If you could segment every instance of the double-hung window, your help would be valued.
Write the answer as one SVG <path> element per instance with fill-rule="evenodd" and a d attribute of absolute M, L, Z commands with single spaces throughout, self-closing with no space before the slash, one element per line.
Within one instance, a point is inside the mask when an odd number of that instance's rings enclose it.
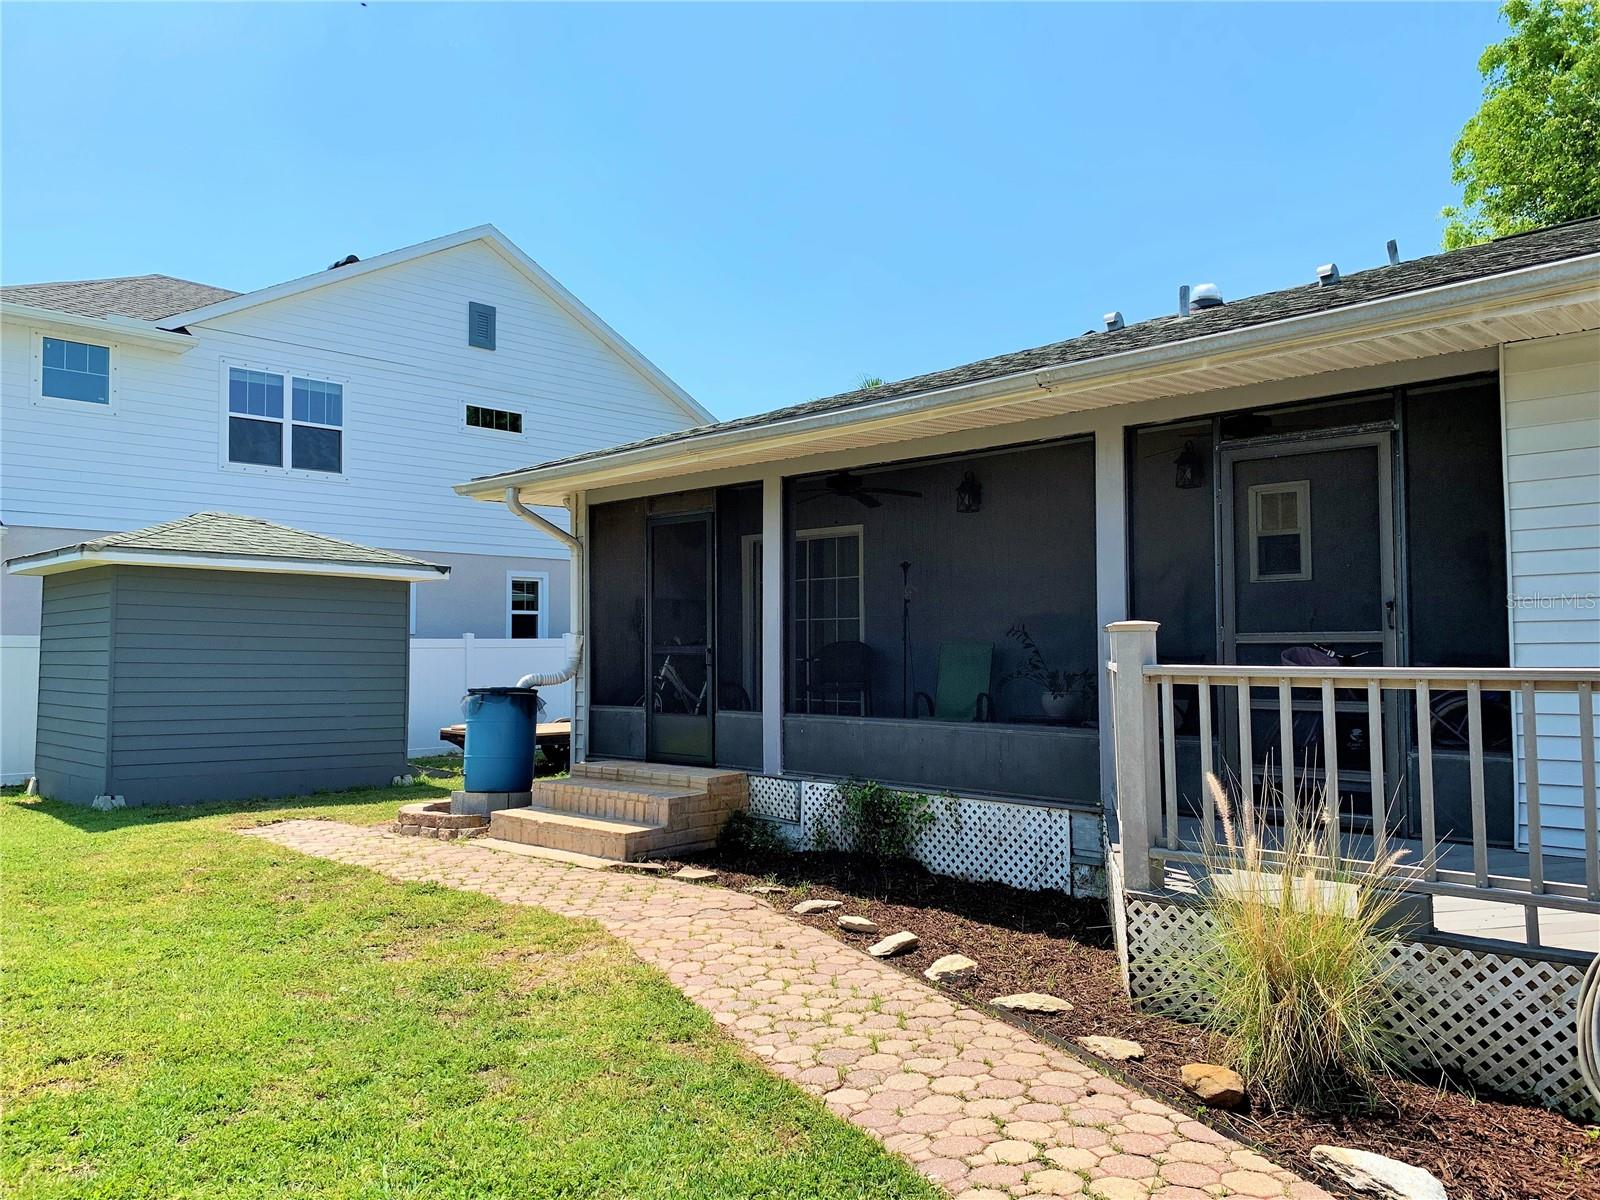
<path fill-rule="evenodd" d="M 548 576 L 542 575 L 521 575 L 513 574 L 508 576 L 508 637 L 515 639 L 542 637 L 543 615 L 543 604 Z"/>
<path fill-rule="evenodd" d="M 39 383 L 41 397 L 108 406 L 111 402 L 111 348 L 106 346 L 42 335 Z"/>
<path fill-rule="evenodd" d="M 227 459 L 228 463 L 337 475 L 343 472 L 343 387 L 339 383 L 294 375 L 229 366 L 228 371 Z"/>

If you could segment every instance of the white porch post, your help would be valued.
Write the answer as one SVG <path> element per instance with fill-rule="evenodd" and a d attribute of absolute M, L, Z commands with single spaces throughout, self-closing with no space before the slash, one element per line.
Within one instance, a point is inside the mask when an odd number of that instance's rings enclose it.
<path fill-rule="evenodd" d="M 1117 668 L 1110 674 L 1114 723 L 1108 740 L 1104 725 L 1101 736 L 1113 744 L 1115 802 L 1126 887 L 1136 891 L 1150 891 L 1162 880 L 1160 867 L 1150 856 L 1154 835 L 1160 827 L 1160 784 L 1158 770 L 1158 715 L 1154 689 L 1147 686 L 1142 669 L 1157 662 L 1155 621 L 1119 621 L 1106 627 L 1110 645 L 1110 660 Z"/>
<path fill-rule="evenodd" d="M 1105 632 L 1112 623 L 1128 620 L 1128 540 L 1125 465 L 1125 436 L 1123 419 L 1115 409 L 1102 413 L 1094 431 L 1095 473 L 1095 552 L 1097 627 Z M 1099 690 L 1099 752 L 1101 795 L 1105 812 L 1110 816 L 1116 804 L 1116 759 L 1111 732 L 1113 728 L 1113 690 L 1102 674 Z M 1110 638 L 1103 631 L 1099 640 L 1099 660 L 1102 665 L 1110 658 Z"/>
<path fill-rule="evenodd" d="M 761 670 L 762 758 L 764 775 L 782 774 L 783 664 L 783 601 L 786 555 L 783 534 L 783 477 L 775 470 L 763 475 L 761 605 Z"/>

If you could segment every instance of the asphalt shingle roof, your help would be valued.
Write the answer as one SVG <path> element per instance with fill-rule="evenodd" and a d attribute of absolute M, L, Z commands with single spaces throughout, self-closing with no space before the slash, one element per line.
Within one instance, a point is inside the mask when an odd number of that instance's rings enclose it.
<path fill-rule="evenodd" d="M 235 297 L 239 293 L 222 288 L 158 274 L 129 277 L 0 286 L 0 302 L 23 304 L 86 317 L 100 318 L 113 315 L 153 321 Z"/>
<path fill-rule="evenodd" d="M 286 562 L 325 562 L 438 570 L 445 574 L 445 568 L 386 550 L 367 547 L 319 534 L 303 531 L 255 517 L 217 512 L 203 512 L 134 531 L 118 533 L 48 552 L 54 554 L 77 549 L 88 555 L 113 549 L 260 559 L 280 559 Z"/>
<path fill-rule="evenodd" d="M 1092 331 L 1067 340 L 731 420 L 700 426 L 538 464 L 533 469 L 564 465 L 717 432 L 757 427 L 786 419 L 882 401 L 1169 344 L 1436 287 L 1507 273 L 1518 269 L 1600 253 L 1600 221 L 1598 217 L 1558 225 L 1470 247 L 1348 274 L 1329 287 L 1313 283 L 1235 300 L 1218 307 L 1192 310 L 1190 316 L 1165 315 L 1107 332 Z"/>

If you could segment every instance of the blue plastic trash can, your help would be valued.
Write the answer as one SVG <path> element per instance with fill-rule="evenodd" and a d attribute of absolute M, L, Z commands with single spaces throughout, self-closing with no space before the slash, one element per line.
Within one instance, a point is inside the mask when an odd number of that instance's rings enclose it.
<path fill-rule="evenodd" d="M 529 688 L 507 687 L 470 688 L 461 706 L 466 726 L 464 762 L 465 790 L 473 792 L 522 792 L 530 789 L 533 776 L 536 744 L 537 710 L 537 690 Z"/>

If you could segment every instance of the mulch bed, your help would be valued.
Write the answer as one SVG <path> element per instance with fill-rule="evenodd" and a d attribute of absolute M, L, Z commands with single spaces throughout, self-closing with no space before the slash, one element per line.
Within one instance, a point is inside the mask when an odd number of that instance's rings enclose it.
<path fill-rule="evenodd" d="M 1308 1152 L 1318 1143 L 1358 1147 L 1421 1166 L 1441 1179 L 1451 1200 L 1600 1200 L 1600 1131 L 1539 1107 L 1423 1081 L 1393 1080 L 1382 1085 L 1379 1107 L 1372 1115 L 1324 1117 L 1258 1107 L 1236 1115 L 1204 1109 L 1177 1083 L 1180 1066 L 1191 1061 L 1220 1061 L 1207 1031 L 1173 1019 L 1136 1012 L 1124 993 L 1104 903 L 939 877 L 912 865 L 885 873 L 838 855 L 788 855 L 758 859 L 718 851 L 696 856 L 691 864 L 719 870 L 718 885 L 741 890 L 753 884 L 776 881 L 791 891 L 771 898 L 781 911 L 801 899 L 826 898 L 846 901 L 843 910 L 790 918 L 864 947 L 876 938 L 843 934 L 835 918 L 845 911 L 870 917 L 886 935 L 904 928 L 918 934 L 919 949 L 886 961 L 921 980 L 923 970 L 944 953 L 961 952 L 979 963 L 979 979 L 952 991 L 976 1002 L 1016 992 L 1041 991 L 1071 1000 L 1074 1011 L 1055 1017 L 1027 1017 L 1018 1023 L 1090 1059 L 1072 1040 L 1087 1033 L 1132 1038 L 1147 1051 L 1143 1061 L 1098 1065 L 1322 1184 L 1336 1195 L 1350 1195 L 1312 1165 Z"/>

